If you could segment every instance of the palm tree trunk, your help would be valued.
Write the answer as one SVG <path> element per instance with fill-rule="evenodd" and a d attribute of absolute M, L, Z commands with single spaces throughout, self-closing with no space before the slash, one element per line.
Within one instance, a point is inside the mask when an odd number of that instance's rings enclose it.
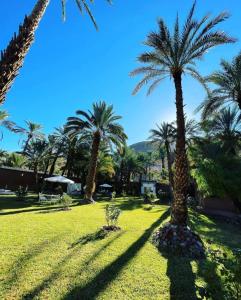
<path fill-rule="evenodd" d="M 29 143 L 31 139 L 31 137 L 29 136 L 26 141 L 24 146 L 23 153 L 24 155 L 26 153 Z"/>
<path fill-rule="evenodd" d="M 94 134 L 91 151 L 91 155 L 90 160 L 86 182 L 85 199 L 89 202 L 91 203 L 94 202 L 93 198 L 93 194 L 95 190 L 95 182 L 97 166 L 98 155 L 99 151 L 99 147 L 101 139 L 100 132 L 98 131 L 97 130 Z"/>
<path fill-rule="evenodd" d="M 0 68 L 0 105 L 4 102 L 6 95 L 8 91 L 11 87 L 15 78 L 18 74 L 19 69 L 21 68 L 24 62 L 24 59 L 30 48 L 34 40 L 35 32 L 41 20 L 50 1 L 51 0 L 38 0 L 31 14 L 25 17 L 23 24 L 19 26 L 19 30 L 17 34 L 15 32 L 14 36 L 4 51 L 1 51 Z"/>
<path fill-rule="evenodd" d="M 172 210 L 171 223 L 178 225 L 187 225 L 187 207 L 186 198 L 187 194 L 189 177 L 188 174 L 188 164 L 186 151 L 185 132 L 185 121 L 183 105 L 182 80 L 180 71 L 173 76 L 175 85 L 176 93 L 176 110 L 177 128 L 176 151 L 175 165 L 174 184 L 174 200 L 172 206 Z"/>
<path fill-rule="evenodd" d="M 170 151 L 169 144 L 167 143 L 165 143 L 165 145 L 167 156 L 168 171 L 169 179 L 171 194 L 171 200 L 173 200 L 173 196 L 174 182 L 172 169 L 172 165 Z"/>

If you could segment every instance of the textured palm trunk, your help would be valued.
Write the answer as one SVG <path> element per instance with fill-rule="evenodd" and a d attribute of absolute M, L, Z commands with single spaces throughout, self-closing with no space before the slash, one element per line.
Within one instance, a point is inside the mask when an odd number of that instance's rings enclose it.
<path fill-rule="evenodd" d="M 171 192 L 171 200 L 173 200 L 173 196 L 174 182 L 172 169 L 172 165 L 170 152 L 169 145 L 168 143 L 165 143 L 165 145 L 167 156 L 168 171 L 169 179 L 170 186 Z"/>
<path fill-rule="evenodd" d="M 172 210 L 171 223 L 178 225 L 186 225 L 187 221 L 187 214 L 188 216 L 186 199 L 188 187 L 189 178 L 188 171 L 188 164 L 186 151 L 185 132 L 185 121 L 183 103 L 182 82 L 181 73 L 177 73 L 173 76 L 175 85 L 176 93 L 176 110 L 177 128 L 176 151 L 175 163 L 174 186 L 174 198 L 172 206 Z"/>
<path fill-rule="evenodd" d="M 51 0 L 38 0 L 31 14 L 25 17 L 23 24 L 19 26 L 19 30 L 18 33 L 15 33 L 14 36 L 5 50 L 1 51 L 0 68 L 0 105 L 4 102 L 7 92 L 11 88 L 12 84 L 24 62 L 24 59 L 34 41 L 35 32 L 41 20 L 50 1 Z"/>
<path fill-rule="evenodd" d="M 24 146 L 23 153 L 25 154 L 29 145 L 31 138 L 31 137 L 30 135 L 27 139 L 27 141 L 26 141 Z"/>
<path fill-rule="evenodd" d="M 85 198 L 87 201 L 91 203 L 94 202 L 93 198 L 93 194 L 95 190 L 95 181 L 96 177 L 97 163 L 101 138 L 99 130 L 98 132 L 97 130 L 94 134 L 91 151 L 90 163 L 89 164 L 88 173 L 86 181 Z"/>
<path fill-rule="evenodd" d="M 174 182 L 172 168 L 171 156 L 170 152 L 169 145 L 168 143 L 165 143 L 165 145 L 167 156 L 168 174 L 169 172 L 169 181 L 172 187 L 174 187 Z"/>

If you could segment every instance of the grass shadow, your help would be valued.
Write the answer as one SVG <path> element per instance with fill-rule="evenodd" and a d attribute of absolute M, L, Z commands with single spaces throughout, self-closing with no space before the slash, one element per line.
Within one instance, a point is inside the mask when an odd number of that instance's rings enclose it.
<path fill-rule="evenodd" d="M 96 232 L 89 234 L 86 235 L 81 237 L 76 242 L 72 243 L 70 247 L 68 248 L 73 248 L 79 245 L 84 245 L 90 242 L 95 242 L 99 240 L 101 240 L 107 237 L 108 233 L 108 232 L 101 229 Z"/>
<path fill-rule="evenodd" d="M 152 233 L 169 215 L 169 209 L 163 213 L 161 217 L 157 220 L 147 229 L 145 231 L 127 250 L 101 271 L 89 282 L 84 286 L 76 287 L 66 295 L 63 299 L 96 299 L 100 292 L 104 290 L 108 285 L 111 281 L 115 280 L 119 273 L 130 260 L 137 254 L 139 250 L 143 247 L 150 237 Z"/>
<path fill-rule="evenodd" d="M 196 300 L 197 298 L 196 294 L 195 281 L 195 276 L 192 270 L 191 262 L 188 258 L 184 258 L 172 256 L 168 257 L 167 267 L 167 271 L 166 273 L 169 278 L 170 282 L 170 300 Z"/>
<path fill-rule="evenodd" d="M 145 207 L 144 202 L 143 204 L 143 199 L 139 198 L 125 198 L 120 200 L 114 201 L 114 203 L 119 209 L 124 210 L 132 210 L 140 208 Z"/>
<path fill-rule="evenodd" d="M 68 263 L 68 262 L 73 256 L 79 252 L 80 248 L 78 247 L 79 248 L 76 247 L 56 265 L 53 272 L 38 285 L 33 289 L 27 293 L 28 294 L 23 295 L 21 299 L 26 300 L 34 299 L 34 298 L 39 296 L 41 292 L 50 286 L 54 281 L 58 279 L 61 273 L 61 270 L 64 265 Z M 105 250 L 116 240 L 124 233 L 120 232 L 99 249 L 92 254 L 84 263 L 84 265 L 80 271 L 80 272 L 84 270 L 89 265 Z M 83 243 L 82 246 L 84 245 Z"/>
<path fill-rule="evenodd" d="M 23 273 L 29 262 L 44 251 L 50 244 L 57 241 L 61 236 L 62 235 L 59 235 L 49 240 L 45 240 L 32 247 L 29 249 L 21 256 L 15 261 L 9 269 L 10 273 L 6 280 L 3 280 L 4 285 L 8 286 L 11 288 L 10 289 L 15 286 L 18 281 L 18 278 L 20 278 L 22 273 Z"/>

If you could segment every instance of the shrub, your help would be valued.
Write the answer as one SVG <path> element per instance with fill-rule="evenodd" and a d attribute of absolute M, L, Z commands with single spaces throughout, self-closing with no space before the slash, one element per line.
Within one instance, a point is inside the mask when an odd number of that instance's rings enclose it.
<path fill-rule="evenodd" d="M 116 195 L 116 193 L 117 192 L 113 191 L 110 196 L 110 199 L 111 201 L 115 199 Z"/>
<path fill-rule="evenodd" d="M 18 200 L 23 201 L 26 197 L 28 193 L 28 189 L 27 185 L 24 189 L 24 187 L 20 185 L 16 191 L 15 192 L 15 193 L 18 198 Z"/>
<path fill-rule="evenodd" d="M 144 198 L 144 203 L 151 203 L 153 199 L 154 200 L 156 197 L 157 196 L 153 193 L 149 192 L 145 192 L 143 196 Z"/>
<path fill-rule="evenodd" d="M 61 198 L 61 203 L 63 207 L 64 210 L 68 210 L 70 209 L 70 205 L 71 205 L 73 201 L 71 197 L 68 195 L 64 193 L 62 197 Z"/>
<path fill-rule="evenodd" d="M 235 249 L 231 257 L 226 253 L 220 250 L 210 250 L 208 256 L 209 260 L 212 264 L 212 269 L 216 269 L 222 279 L 223 285 L 222 291 L 220 291 L 220 285 L 216 286 L 215 284 L 209 285 L 205 287 L 196 286 L 198 292 L 200 296 L 199 299 L 214 299 L 221 292 L 223 299 L 231 300 L 232 299 L 241 299 L 241 249 Z"/>
<path fill-rule="evenodd" d="M 117 227 L 118 218 L 119 218 L 121 211 L 121 210 L 114 205 L 112 204 L 107 204 L 105 208 L 105 214 L 106 220 L 108 227 Z"/>

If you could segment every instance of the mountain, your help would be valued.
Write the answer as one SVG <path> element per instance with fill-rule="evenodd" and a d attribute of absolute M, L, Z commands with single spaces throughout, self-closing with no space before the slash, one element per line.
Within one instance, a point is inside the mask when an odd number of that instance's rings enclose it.
<path fill-rule="evenodd" d="M 141 141 L 143 142 L 139 142 L 132 145 L 130 145 L 130 148 L 136 151 L 137 152 L 153 152 L 154 150 L 154 145 L 147 141 Z"/>

